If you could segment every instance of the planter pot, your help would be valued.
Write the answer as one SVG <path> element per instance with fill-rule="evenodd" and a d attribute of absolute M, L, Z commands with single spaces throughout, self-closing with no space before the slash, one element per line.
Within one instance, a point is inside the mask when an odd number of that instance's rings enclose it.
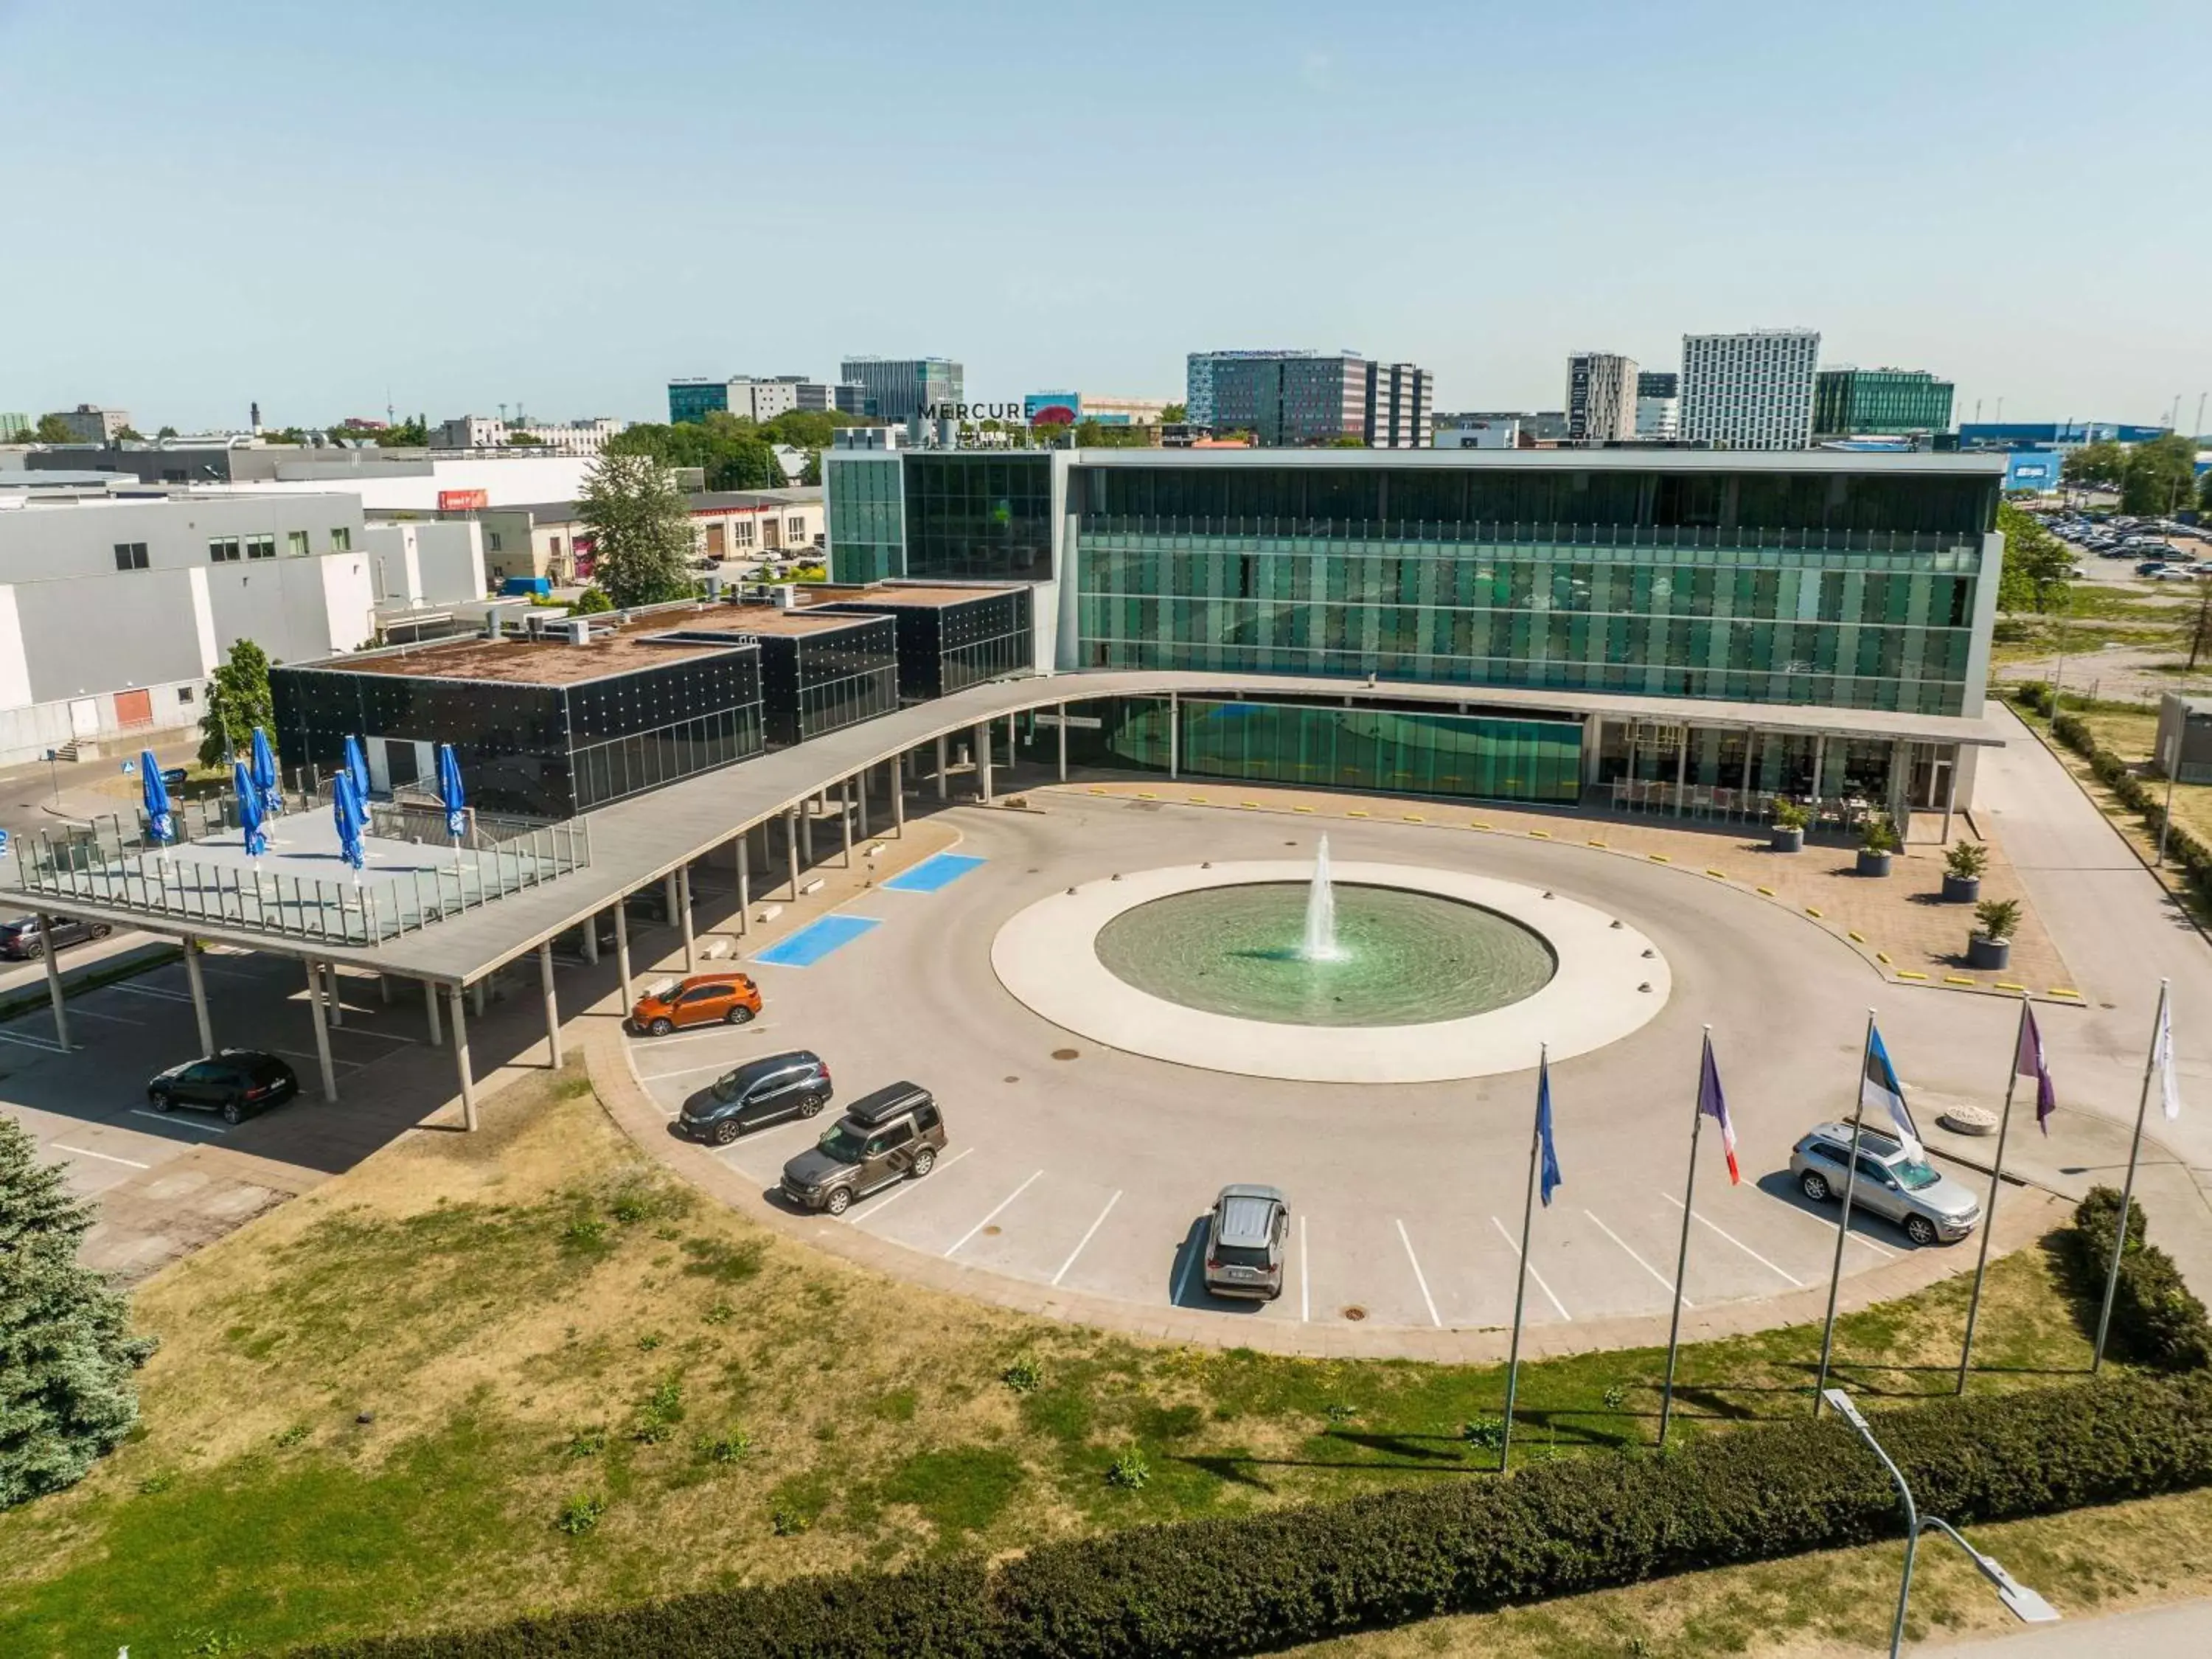
<path fill-rule="evenodd" d="M 2008 968 L 2010 940 L 1993 939 L 1980 934 L 1970 935 L 1968 952 L 1968 966 L 1976 969 L 2002 971 Z"/>
<path fill-rule="evenodd" d="M 1862 848 L 1856 854 L 1856 873 L 1863 877 L 1887 877 L 1890 873 L 1893 854 L 1888 852 L 1878 852 Z"/>
<path fill-rule="evenodd" d="M 1770 830 L 1770 850 L 1783 853 L 1796 853 L 1802 850 L 1804 833 L 1802 827 L 1789 828 L 1776 826 Z"/>
<path fill-rule="evenodd" d="M 1978 902 L 1981 885 L 1981 877 L 1961 877 L 1946 873 L 1942 878 L 1942 902 L 1948 903 L 1973 903 Z"/>

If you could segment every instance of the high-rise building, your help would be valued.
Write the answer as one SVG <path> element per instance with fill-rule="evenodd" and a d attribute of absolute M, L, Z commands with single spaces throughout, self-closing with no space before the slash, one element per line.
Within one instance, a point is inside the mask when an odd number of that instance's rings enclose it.
<path fill-rule="evenodd" d="M 1822 436 L 1900 435 L 1949 430 L 1954 388 L 1952 382 L 1937 379 L 1927 371 L 1890 368 L 1864 369 L 1845 367 L 1819 371 L 1815 386 L 1814 432 Z"/>
<path fill-rule="evenodd" d="M 112 441 L 125 429 L 131 427 L 129 411 L 81 403 L 75 410 L 59 412 L 58 417 L 67 428 L 74 442 L 103 444 Z"/>
<path fill-rule="evenodd" d="M 685 378 L 671 380 L 668 389 L 671 423 L 702 422 L 710 412 L 725 412 L 762 423 L 787 411 L 862 413 L 859 388 L 814 381 L 804 375 L 782 375 L 772 377 Z"/>
<path fill-rule="evenodd" d="M 1635 436 L 1645 441 L 1673 441 L 1680 437 L 1680 376 L 1673 372 L 1641 371 L 1637 377 Z"/>
<path fill-rule="evenodd" d="M 1571 440 L 1597 442 L 1617 441 L 1634 434 L 1638 367 L 1634 361 L 1619 354 L 1585 351 L 1571 354 L 1568 364 L 1567 403 L 1568 436 Z"/>
<path fill-rule="evenodd" d="M 963 365 L 956 361 L 938 358 L 903 359 L 855 357 L 844 360 L 841 366 L 841 380 L 858 389 L 859 409 L 849 411 L 894 422 L 908 421 L 933 405 L 957 404 L 964 400 Z"/>
<path fill-rule="evenodd" d="M 1684 337 L 1680 436 L 1686 441 L 1737 449 L 1802 449 L 1809 447 L 1820 337 L 1817 330 L 1776 330 Z"/>
<path fill-rule="evenodd" d="M 1434 381 L 1427 371 L 1410 363 L 1378 365 L 1352 352 L 1324 355 L 1309 350 L 1267 349 L 1190 353 L 1187 362 L 1186 413 L 1190 424 L 1218 431 L 1249 431 L 1262 447 L 1307 447 L 1352 440 L 1376 447 L 1425 447 L 1430 432 Z"/>
<path fill-rule="evenodd" d="M 28 433 L 35 430 L 36 422 L 28 413 L 0 410 L 0 442 L 6 442 L 19 432 Z"/>

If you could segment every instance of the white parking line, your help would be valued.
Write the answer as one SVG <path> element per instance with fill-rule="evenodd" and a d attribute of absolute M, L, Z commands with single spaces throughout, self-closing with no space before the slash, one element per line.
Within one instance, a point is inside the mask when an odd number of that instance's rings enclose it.
<path fill-rule="evenodd" d="M 1796 1287 L 1803 1288 L 1802 1282 L 1702 1215 L 1692 1211 L 1692 1218 Z M 1662 1194 L 1677 1208 L 1682 1208 L 1681 1201 L 1672 1198 L 1671 1194 Z"/>
<path fill-rule="evenodd" d="M 1185 1257 L 1171 1295 L 1171 1305 L 1182 1306 L 1190 1273 L 1204 1246 L 1187 1232 Z"/>
<path fill-rule="evenodd" d="M 67 1052 L 59 1042 L 52 1039 L 37 1038 L 0 1030 L 0 1040 L 58 1054 Z"/>
<path fill-rule="evenodd" d="M 1401 1237 L 1433 1326 L 1441 1328 L 1442 1322 L 1406 1228 L 1401 1219 L 1395 1219 L 1395 1224 Z"/>
<path fill-rule="evenodd" d="M 173 1115 L 141 1109 L 130 1109 L 131 1114 L 183 1127 L 220 1135 L 228 1134 L 228 1129 L 177 1118 Z"/>
<path fill-rule="evenodd" d="M 279 1048 L 269 1052 L 314 1063 L 319 1066 L 319 1056 L 313 1053 Z M 338 1059 L 334 1056 L 332 1062 L 334 1070 L 346 1071 L 362 1069 L 367 1063 Z"/>
<path fill-rule="evenodd" d="M 100 988 L 131 994 L 176 1002 L 189 1003 L 191 1000 L 188 994 L 154 988 L 125 982 L 114 982 Z"/>
<path fill-rule="evenodd" d="M 151 1167 L 145 1163 L 59 1142 L 50 1143 L 51 1147 L 54 1150 L 121 1164 L 143 1170 Z"/>
<path fill-rule="evenodd" d="M 848 1210 L 844 1218 L 848 1224 L 856 1224 L 860 1220 L 879 1214 L 891 1205 L 918 1188 L 919 1183 L 909 1178 L 896 1191 L 878 1201 L 871 1203 L 866 1210 L 856 1207 Z M 939 1171 L 949 1169 L 975 1149 L 970 1146 L 964 1147 L 934 1167 Z"/>
<path fill-rule="evenodd" d="M 1117 1189 L 1109 1199 L 1104 1207 L 1048 1282 L 1056 1286 L 1103 1224 L 1122 1194 L 1121 1191 Z"/>
<path fill-rule="evenodd" d="M 720 1062 L 659 1072 L 636 1073 L 640 1082 L 646 1082 L 723 1071 L 730 1068 Z"/>
<path fill-rule="evenodd" d="M 655 1048 L 702 1038 L 728 1036 L 736 1031 L 768 1029 L 763 1022 L 757 1019 L 744 1026 L 735 1027 L 719 1024 L 710 1028 L 695 1031 L 672 1033 L 663 1036 L 637 1036 L 626 1035 L 624 1039 L 635 1051 L 641 1044 Z"/>
<path fill-rule="evenodd" d="M 68 1010 L 72 1016 L 87 1018 L 114 1023 L 128 1024 L 143 1028 L 148 1022 L 131 1018 L 104 1013 L 87 1007 L 73 1006 Z"/>
<path fill-rule="evenodd" d="M 1826 1218 L 1810 1213 L 1785 1200 L 1781 1200 L 1784 1208 L 1819 1227 L 1832 1239 L 1837 1224 Z M 1850 1235 L 1851 1242 L 1862 1246 L 1883 1260 L 1894 1260 L 1897 1254 L 1861 1234 L 1855 1228 Z M 1854 1222 L 1869 1217 L 1870 1213 L 1855 1197 L 1853 1211 Z"/>
<path fill-rule="evenodd" d="M 1043 1173 L 1041 1168 L 1026 1179 L 943 1253 L 948 1259 L 977 1235 Z"/>
<path fill-rule="evenodd" d="M 1302 1211 L 1299 1217 L 1299 1240 L 1301 1297 L 1301 1322 L 1310 1322 L 1310 1267 L 1307 1242 L 1306 1216 Z"/>
<path fill-rule="evenodd" d="M 1674 1282 L 1653 1267 L 1591 1212 L 1585 1208 L 1583 1212 L 1590 1220 L 1672 1296 L 1675 1289 Z M 1682 1306 L 1694 1310 L 1695 1304 L 1686 1295 L 1681 1297 Z"/>
<path fill-rule="evenodd" d="M 1527 1269 L 1529 1277 L 1534 1279 L 1564 1321 L 1571 1322 L 1571 1316 L 1532 1263 Z M 1501 1220 L 1493 1214 L 1492 1218 L 1494 1225 L 1519 1261 L 1521 1254 L 1517 1243 Z"/>

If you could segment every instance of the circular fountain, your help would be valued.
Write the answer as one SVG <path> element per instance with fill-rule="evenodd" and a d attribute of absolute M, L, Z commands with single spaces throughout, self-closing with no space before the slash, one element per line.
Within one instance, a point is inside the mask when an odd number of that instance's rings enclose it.
<path fill-rule="evenodd" d="M 1333 867 L 1325 836 L 1312 864 L 1263 860 L 1124 872 L 1038 901 L 1006 923 L 993 945 L 994 968 L 1008 991 L 1047 1020 L 1112 1047 L 1192 1066 L 1261 1076 L 1341 1082 L 1431 1082 L 1528 1069 L 1546 1042 L 1558 1060 L 1619 1040 L 1650 1020 L 1664 1003 L 1671 986 L 1666 963 L 1649 939 L 1609 915 L 1556 894 L 1466 872 L 1361 862 Z"/>

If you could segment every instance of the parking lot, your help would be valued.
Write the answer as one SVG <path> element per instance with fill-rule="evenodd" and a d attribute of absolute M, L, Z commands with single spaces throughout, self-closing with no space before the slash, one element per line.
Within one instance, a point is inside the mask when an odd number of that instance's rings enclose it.
<path fill-rule="evenodd" d="M 951 1139 L 934 1172 L 862 1199 L 838 1222 L 909 1251 L 1066 1291 L 1272 1320 L 1470 1328 L 1510 1322 L 1533 1093 L 1527 1076 L 1384 1089 L 1275 1082 L 1188 1069 L 1098 1048 L 1043 1023 L 1007 996 L 989 973 L 988 943 L 1000 921 L 1039 895 L 1113 870 L 1211 857 L 1284 856 L 1310 825 L 1058 794 L 1047 814 L 956 811 L 974 869 L 938 891 L 872 891 L 845 909 L 866 927 L 803 967 L 749 961 L 767 1006 L 751 1025 L 628 1040 L 634 1073 L 665 1115 L 739 1060 L 801 1047 L 826 1059 L 842 1103 L 902 1077 L 937 1091 Z M 1847 1111 L 1869 976 L 1852 954 L 1756 901 L 1635 864 L 1449 830 L 1331 823 L 1337 857 L 1466 863 L 1612 908 L 1661 941 L 1676 977 L 1675 1003 L 1638 1036 L 1553 1069 L 1564 1187 L 1537 1218 L 1528 1296 L 1532 1325 L 1661 1314 L 1670 1302 L 1699 1012 L 1714 1019 L 1743 1145 L 1744 1186 L 1730 1188 L 1715 1146 L 1706 1146 L 1684 1295 L 1695 1308 L 1786 1295 L 1826 1283 L 1835 1212 L 1804 1201 L 1786 1173 L 1790 1143 L 1821 1114 Z M 1232 1180 L 1283 1187 L 1292 1210 L 1284 1296 L 1271 1304 L 1216 1300 L 1200 1287 L 1195 1243 L 1213 1193 Z M 1986 1024 L 1999 1044 L 2008 1009 L 1923 995 L 1898 1008 L 1889 1042 L 1905 1068 L 1955 1052 L 1960 1031 Z M 836 1109 L 766 1127 L 711 1153 L 775 1202 L 781 1164 L 835 1122 Z M 1914 1250 L 1887 1220 L 1858 1218 L 1845 1270 L 1877 1268 Z M 1950 1087 L 1936 1070 L 1906 1078 Z"/>

